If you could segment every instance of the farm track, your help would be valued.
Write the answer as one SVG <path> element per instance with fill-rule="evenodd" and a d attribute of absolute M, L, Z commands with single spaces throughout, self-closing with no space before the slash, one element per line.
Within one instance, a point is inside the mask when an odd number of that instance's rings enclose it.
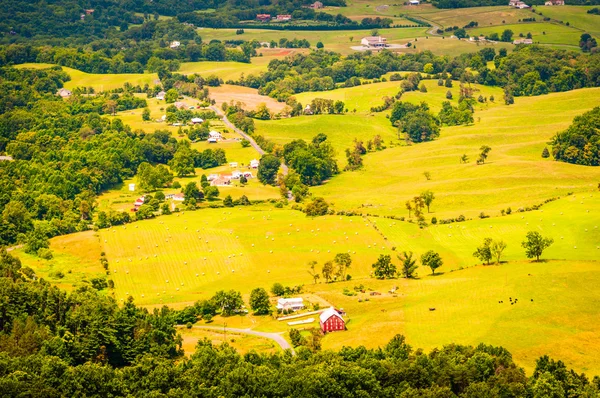
<path fill-rule="evenodd" d="M 295 352 L 291 345 L 283 337 L 280 333 L 272 333 L 255 331 L 250 329 L 229 328 L 229 327 L 224 328 L 216 326 L 200 326 L 196 325 L 191 328 L 219 331 L 223 330 L 234 333 L 245 334 L 256 336 L 272 340 L 276 342 L 283 350 L 291 350 L 292 354 L 295 355 Z"/>

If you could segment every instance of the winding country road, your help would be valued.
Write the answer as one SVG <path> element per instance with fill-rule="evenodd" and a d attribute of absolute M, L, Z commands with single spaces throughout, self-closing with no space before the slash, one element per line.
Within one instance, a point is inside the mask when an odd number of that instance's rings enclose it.
<path fill-rule="evenodd" d="M 249 329 L 230 328 L 228 327 L 225 328 L 216 326 L 209 326 L 195 325 L 191 327 L 197 329 L 202 329 L 218 331 L 223 331 L 223 330 L 234 333 L 245 334 L 252 335 L 268 339 L 275 341 L 283 350 L 291 350 L 292 354 L 295 355 L 295 351 L 289 343 L 289 342 L 285 340 L 281 334 L 277 333 L 260 332 Z"/>
<path fill-rule="evenodd" d="M 233 123 L 229 121 L 227 117 L 222 110 L 215 106 L 210 106 L 210 109 L 214 111 L 223 121 L 225 125 L 233 130 L 240 135 L 245 139 L 250 142 L 251 145 L 261 156 L 265 154 L 265 152 L 256 142 L 252 137 L 243 131 L 236 127 Z M 282 163 L 281 168 L 284 175 L 288 174 L 288 166 Z"/>

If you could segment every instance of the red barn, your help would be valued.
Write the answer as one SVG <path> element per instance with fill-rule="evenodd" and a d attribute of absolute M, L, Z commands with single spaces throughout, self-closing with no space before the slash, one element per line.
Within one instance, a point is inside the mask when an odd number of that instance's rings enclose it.
<path fill-rule="evenodd" d="M 332 307 L 320 313 L 320 325 L 323 332 L 341 331 L 345 330 L 345 321 L 337 310 Z"/>

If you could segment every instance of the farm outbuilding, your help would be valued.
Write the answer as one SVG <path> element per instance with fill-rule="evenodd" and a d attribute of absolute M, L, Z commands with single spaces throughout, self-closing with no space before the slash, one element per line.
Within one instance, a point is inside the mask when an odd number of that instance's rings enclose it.
<path fill-rule="evenodd" d="M 346 329 L 345 322 L 340 313 L 340 312 L 333 307 L 331 307 L 320 314 L 320 324 L 322 332 L 342 331 Z"/>

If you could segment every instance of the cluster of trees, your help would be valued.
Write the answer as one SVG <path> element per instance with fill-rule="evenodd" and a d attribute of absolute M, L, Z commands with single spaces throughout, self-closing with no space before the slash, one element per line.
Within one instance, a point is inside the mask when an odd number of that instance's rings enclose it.
<path fill-rule="evenodd" d="M 331 143 L 327 141 L 327 136 L 322 133 L 314 136 L 310 144 L 303 140 L 296 140 L 284 145 L 283 152 L 283 158 L 286 164 L 293 169 L 299 176 L 302 183 L 309 186 L 318 185 L 339 172 L 335 156 L 335 152 Z"/>
<path fill-rule="evenodd" d="M 400 262 L 400 267 L 399 269 L 392 261 L 391 255 L 380 255 L 376 262 L 372 264 L 373 272 L 373 276 L 378 279 L 386 279 L 395 278 L 399 276 L 406 278 L 411 278 L 416 277 L 416 271 L 418 267 L 416 258 L 413 258 L 413 252 L 404 252 L 396 256 Z M 435 270 L 439 268 L 443 265 L 443 261 L 438 253 L 432 250 L 426 251 L 428 252 L 423 253 L 420 259 L 422 266 L 430 268 L 433 276 L 435 274 Z"/>
<path fill-rule="evenodd" d="M 424 102 L 417 105 L 406 102 L 398 101 L 395 102 L 390 115 L 390 121 L 393 125 L 398 126 L 398 134 L 404 134 L 405 139 L 409 142 L 417 143 L 433 140 L 439 136 L 440 128 L 440 119 L 430 112 L 428 105 Z"/>
<path fill-rule="evenodd" d="M 432 73 L 441 73 L 449 62 L 448 57 L 435 56 L 429 51 L 420 52 L 415 54 L 406 54 L 402 56 L 389 51 L 383 51 L 377 54 L 373 54 L 366 52 L 360 52 L 344 57 L 336 53 L 321 50 L 306 54 L 297 54 L 281 59 L 272 60 L 269 64 L 268 71 L 260 74 L 249 74 L 234 83 L 258 89 L 262 95 L 268 95 L 281 101 L 285 101 L 294 94 L 307 91 L 316 91 L 331 90 L 338 84 L 350 87 L 360 84 L 360 78 L 372 79 L 379 78 L 387 72 L 398 71 L 422 71 L 424 65 L 431 63 L 433 67 Z"/>
<path fill-rule="evenodd" d="M 595 107 L 594 109 L 574 118 L 573 123 L 565 130 L 556 134 L 551 141 L 552 147 L 552 153 L 555 159 L 561 161 L 576 164 L 592 166 L 600 166 L 600 107 Z"/>
<path fill-rule="evenodd" d="M 376 135 L 372 140 L 367 141 L 366 148 L 363 143 L 363 142 L 355 138 L 353 143 L 355 147 L 346 149 L 347 165 L 344 169 L 345 171 L 352 170 L 357 170 L 361 168 L 363 164 L 362 157 L 364 155 L 368 152 L 373 150 L 378 151 L 385 149 L 382 137 L 380 135 Z"/>
<path fill-rule="evenodd" d="M 309 268 L 308 272 L 311 276 L 315 284 L 322 277 L 325 281 L 327 283 L 338 281 L 350 280 L 351 276 L 346 271 L 351 267 L 352 261 L 350 254 L 346 253 L 337 253 L 333 260 L 326 261 L 322 266 L 321 273 L 320 275 L 317 271 L 318 262 L 314 261 L 309 262 Z"/>

